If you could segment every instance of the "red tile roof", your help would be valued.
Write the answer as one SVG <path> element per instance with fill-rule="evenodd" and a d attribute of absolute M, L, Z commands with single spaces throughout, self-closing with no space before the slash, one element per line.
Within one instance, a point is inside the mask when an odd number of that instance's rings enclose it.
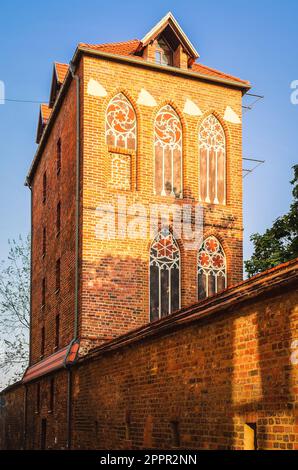
<path fill-rule="evenodd" d="M 236 81 L 244 84 L 249 85 L 249 81 L 246 81 L 232 75 L 224 73 L 220 71 L 206 66 L 200 63 L 195 62 L 190 69 L 201 74 L 208 75 L 215 77 Z"/>
<path fill-rule="evenodd" d="M 61 349 L 53 354 L 33 365 L 27 368 L 22 381 L 26 383 L 44 375 L 48 374 L 67 365 L 74 363 L 78 354 L 79 346 L 79 342 L 74 342 L 74 343 Z"/>
<path fill-rule="evenodd" d="M 91 49 L 117 55 L 121 55 L 126 56 L 134 54 L 142 44 L 138 39 L 128 41 L 112 43 L 98 44 L 92 44 L 80 43 L 78 47 L 85 47 Z"/>
<path fill-rule="evenodd" d="M 64 80 L 68 71 L 69 66 L 68 65 L 68 64 L 61 63 L 55 62 L 55 65 L 57 76 L 58 81 L 60 84 L 63 83 Z"/>
<path fill-rule="evenodd" d="M 123 56 L 131 56 L 141 49 L 142 45 L 141 41 L 137 39 L 124 42 L 109 43 L 103 44 L 95 44 L 79 43 L 79 47 L 91 49 L 102 52 Z M 245 85 L 249 85 L 249 82 L 234 76 L 206 66 L 202 64 L 195 62 L 189 70 L 195 72 L 211 77 L 216 78 L 235 81 L 241 83 Z M 144 60 L 142 56 L 133 56 L 137 59 Z"/>
<path fill-rule="evenodd" d="M 46 124 L 49 118 L 51 113 L 51 109 L 47 104 L 43 103 L 42 105 L 41 103 L 40 110 L 41 114 L 42 124 Z"/>

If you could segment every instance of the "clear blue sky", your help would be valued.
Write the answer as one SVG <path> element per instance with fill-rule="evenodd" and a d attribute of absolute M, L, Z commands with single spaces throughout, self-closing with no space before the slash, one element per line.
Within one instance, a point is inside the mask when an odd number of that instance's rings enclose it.
<path fill-rule="evenodd" d="M 98 43 L 140 38 L 168 11 L 172 11 L 191 40 L 200 53 L 202 63 L 250 80 L 253 85 L 253 92 L 265 94 L 265 100 L 256 106 L 254 110 L 245 114 L 243 121 L 244 143 L 244 156 L 265 159 L 267 163 L 245 179 L 244 192 L 245 258 L 251 253 L 250 234 L 256 231 L 262 232 L 278 216 L 287 211 L 291 200 L 290 186 L 291 166 L 297 162 L 297 137 L 298 107 L 290 103 L 290 83 L 298 77 L 297 57 L 298 31 L 297 25 L 298 9 L 298 0 L 252 0 L 244 5 L 235 0 L 215 0 L 209 2 L 197 0 L 171 1 L 120 1 L 106 2 L 90 0 L 80 1 L 53 0 L 49 2 L 12 0 L 1 3 L 0 54 L 0 79 L 6 84 L 6 97 L 11 99 L 48 100 L 53 61 L 69 62 L 78 42 Z M 29 190 L 22 185 L 36 148 L 35 139 L 39 105 L 35 104 L 9 103 L 0 106 L 0 155 L 1 159 L 0 212 L 0 259 L 7 255 L 7 239 L 29 232 L 30 222 Z"/>

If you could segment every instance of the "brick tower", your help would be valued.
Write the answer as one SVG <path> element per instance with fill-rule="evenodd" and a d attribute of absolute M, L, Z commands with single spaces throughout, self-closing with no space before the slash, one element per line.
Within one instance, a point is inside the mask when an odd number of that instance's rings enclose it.
<path fill-rule="evenodd" d="M 242 137 L 241 114 L 242 96 L 250 87 L 249 83 L 201 64 L 198 53 L 170 12 L 143 39 L 109 44 L 79 44 L 70 65 L 55 63 L 49 103 L 41 106 L 37 136 L 38 148 L 26 180 L 32 192 L 32 254 L 30 366 L 24 380 L 30 380 L 72 361 L 78 351 L 83 354 L 95 346 L 214 294 L 242 279 Z M 188 249 L 183 234 L 179 238 L 172 229 L 172 218 L 167 229 L 158 223 L 155 232 L 149 230 L 149 216 L 152 206 L 160 204 L 181 210 L 186 204 L 194 211 L 198 204 L 203 208 L 203 235 L 200 243 Z"/>

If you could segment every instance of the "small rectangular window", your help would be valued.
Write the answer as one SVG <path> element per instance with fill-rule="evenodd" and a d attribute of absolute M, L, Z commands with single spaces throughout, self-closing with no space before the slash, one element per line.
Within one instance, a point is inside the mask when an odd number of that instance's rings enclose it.
<path fill-rule="evenodd" d="M 41 330 L 41 340 L 40 349 L 41 359 L 44 355 L 45 349 L 45 327 L 42 327 Z"/>
<path fill-rule="evenodd" d="M 48 411 L 51 412 L 55 411 L 54 410 L 54 404 L 55 388 L 55 384 L 54 379 L 53 377 L 50 381 L 49 388 L 50 388 L 49 393 L 49 407 Z"/>
<path fill-rule="evenodd" d="M 46 227 L 44 227 L 43 230 L 43 241 L 42 254 L 44 258 L 46 254 Z"/>
<path fill-rule="evenodd" d="M 47 176 L 46 172 L 44 172 L 43 177 L 43 203 L 47 202 L 46 201 L 47 193 Z"/>
<path fill-rule="evenodd" d="M 155 57 L 156 63 L 161 64 L 161 52 L 157 51 L 156 50 Z"/>
<path fill-rule="evenodd" d="M 60 337 L 59 339 L 60 333 L 60 315 L 58 314 L 56 315 L 55 324 L 55 349 L 58 349 L 59 347 Z"/>
<path fill-rule="evenodd" d="M 56 236 L 58 236 L 60 235 L 61 225 L 61 203 L 60 201 L 57 205 L 56 216 Z"/>
<path fill-rule="evenodd" d="M 60 290 L 61 271 L 61 266 L 60 257 L 56 262 L 56 292 L 59 292 Z"/>
<path fill-rule="evenodd" d="M 57 142 L 57 174 L 58 176 L 61 170 L 61 139 L 59 138 Z"/>

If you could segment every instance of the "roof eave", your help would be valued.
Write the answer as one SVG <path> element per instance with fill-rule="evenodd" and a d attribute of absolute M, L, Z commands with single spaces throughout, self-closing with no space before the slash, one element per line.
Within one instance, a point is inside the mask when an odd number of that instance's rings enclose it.
<path fill-rule="evenodd" d="M 193 72 L 190 70 L 181 69 L 177 67 L 169 66 L 165 66 L 151 62 L 147 61 L 142 61 L 138 59 L 131 56 L 124 56 L 95 50 L 90 48 L 79 46 L 76 51 L 74 55 L 73 62 L 77 62 L 79 58 L 80 54 L 84 53 L 116 61 L 126 62 L 143 67 L 155 69 L 159 70 L 166 73 L 169 72 L 179 75 L 189 76 L 193 78 L 210 82 L 215 82 L 244 90 L 247 92 L 251 88 L 251 84 L 248 82 L 243 81 L 243 82 L 202 74 L 198 72 Z"/>
<path fill-rule="evenodd" d="M 29 168 L 24 184 L 26 186 L 30 186 L 34 172 L 37 166 L 39 159 L 39 155 L 43 148 L 46 142 L 47 137 L 54 122 L 55 117 L 61 106 L 62 100 L 71 81 L 71 74 L 69 70 L 68 70 L 64 81 L 59 91 L 52 109 L 52 111 L 44 129 L 39 143 L 32 162 Z"/>
<path fill-rule="evenodd" d="M 82 54 L 87 54 L 92 56 L 101 57 L 110 60 L 124 62 L 141 67 L 158 70 L 164 73 L 172 73 L 178 75 L 187 76 L 197 80 L 201 80 L 213 83 L 217 83 L 221 85 L 239 89 L 244 95 L 252 86 L 248 83 L 235 81 L 217 77 L 208 76 L 200 73 L 169 66 L 163 66 L 152 62 L 142 61 L 139 59 L 128 56 L 123 56 L 104 52 L 85 47 L 78 46 L 73 56 L 72 63 L 77 64 L 79 61 Z M 31 183 L 34 172 L 39 160 L 39 155 L 43 148 L 50 130 L 53 124 L 56 115 L 59 109 L 66 91 L 72 79 L 70 71 L 68 70 L 64 81 L 58 93 L 50 117 L 44 130 L 39 144 L 29 170 L 24 184 L 27 186 Z"/>

